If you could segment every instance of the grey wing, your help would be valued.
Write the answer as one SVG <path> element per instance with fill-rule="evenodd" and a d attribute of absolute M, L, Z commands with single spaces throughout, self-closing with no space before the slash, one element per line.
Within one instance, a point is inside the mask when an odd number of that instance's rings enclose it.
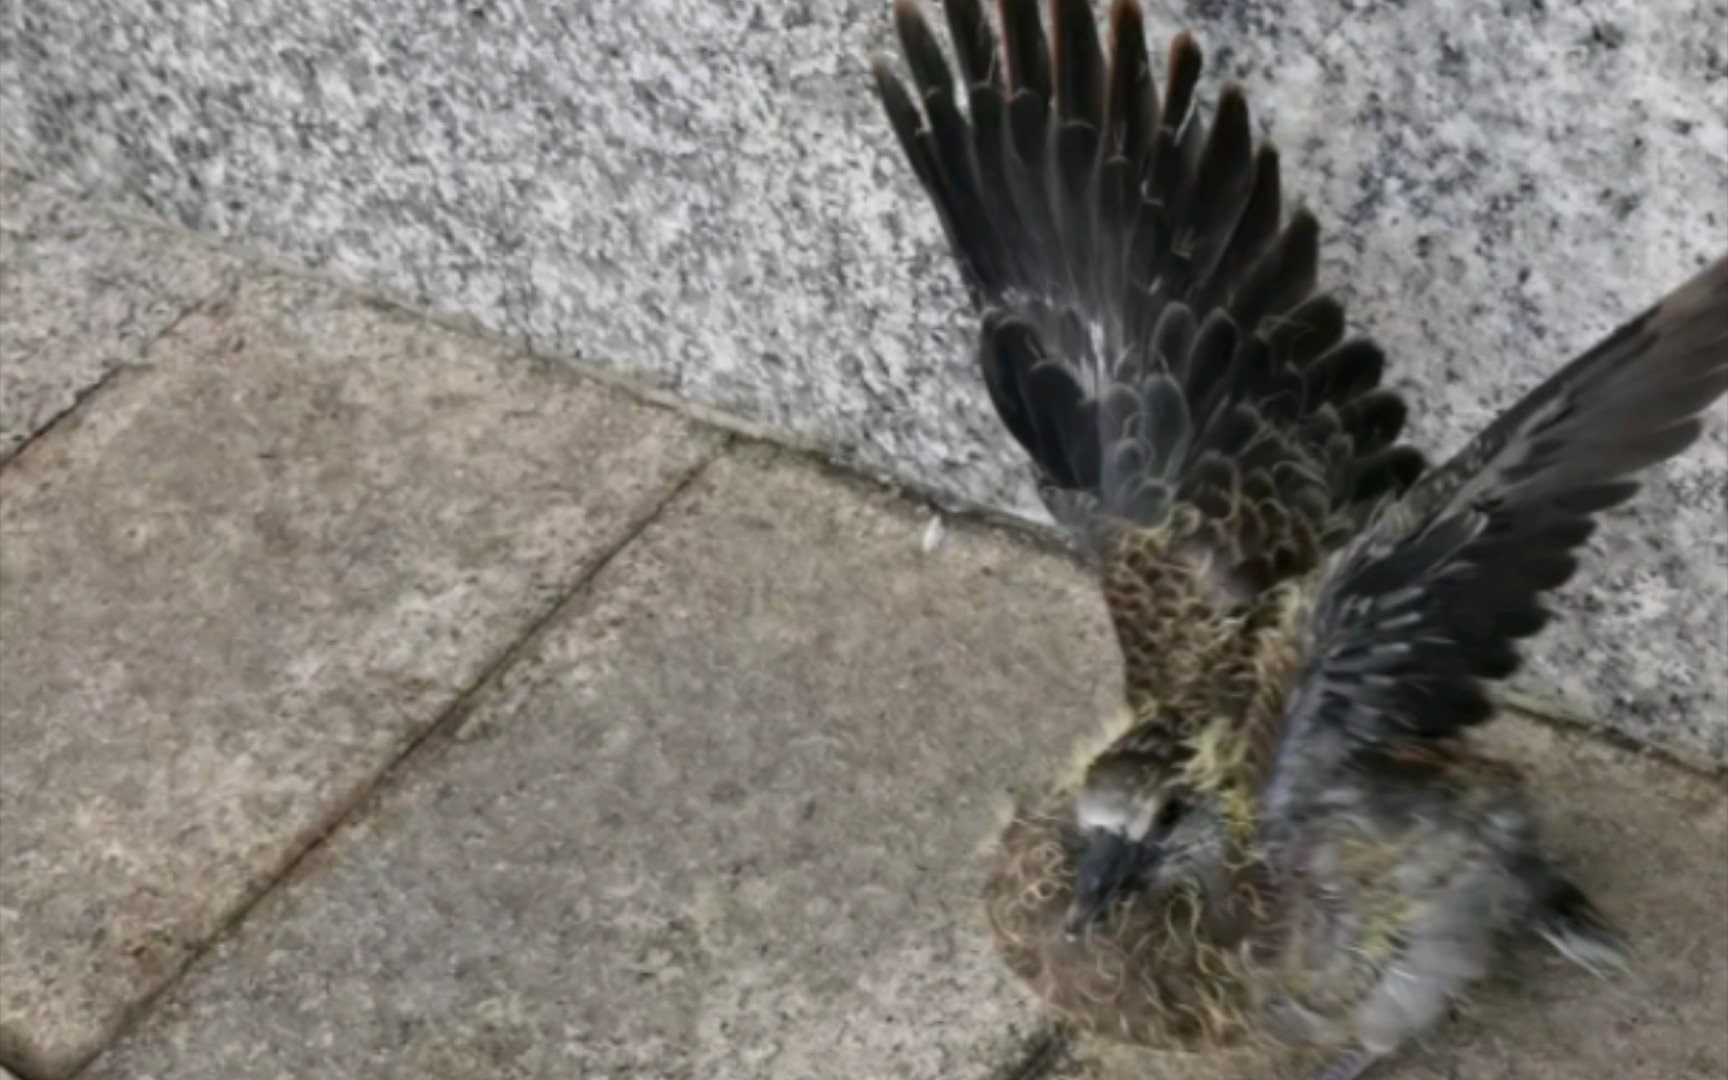
<path fill-rule="evenodd" d="M 1301 781 L 1302 766 L 1366 744 L 1443 738 L 1488 718 L 1493 710 L 1483 682 L 1510 675 L 1520 663 L 1518 643 L 1541 629 L 1549 617 L 1542 598 L 1574 575 L 1577 551 L 1592 533 L 1594 515 L 1629 499 L 1638 488 L 1633 475 L 1680 452 L 1698 437 L 1700 413 L 1728 390 L 1728 264 L 1725 257 L 1544 382 L 1487 428 L 1453 460 L 1430 474 L 1339 556 L 1317 587 L 1303 631 L 1306 663 L 1285 705 L 1275 767 L 1285 784 Z"/>
<path fill-rule="evenodd" d="M 1194 106 L 1201 53 L 1185 34 L 1172 44 L 1162 96 L 1154 86 L 1139 6 L 1129 0 L 1112 4 L 1108 47 L 1101 42 L 1088 0 L 1053 0 L 1047 29 L 1036 0 L 1001 0 L 999 40 L 978 0 L 950 0 L 945 6 L 959 81 L 915 2 L 901 0 L 893 7 L 911 86 L 878 58 L 877 86 L 896 134 L 938 213 L 982 319 L 978 358 L 994 407 L 1034 462 L 1051 511 L 1099 551 L 1124 530 L 1157 530 L 1188 506 L 1207 557 L 1238 596 L 1307 570 L 1358 528 L 1371 508 L 1420 473 L 1420 456 L 1395 442 L 1406 418 L 1403 401 L 1379 387 L 1385 358 L 1369 340 L 1345 338 L 1342 307 L 1315 289 L 1319 229 L 1311 215 L 1283 215 L 1277 154 L 1254 146 L 1246 101 L 1238 87 L 1223 90 L 1209 125 Z"/>

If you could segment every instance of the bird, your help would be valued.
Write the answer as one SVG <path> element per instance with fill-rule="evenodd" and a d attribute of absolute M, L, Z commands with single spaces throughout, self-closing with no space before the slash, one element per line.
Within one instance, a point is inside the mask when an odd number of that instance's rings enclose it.
<path fill-rule="evenodd" d="M 1603 976 L 1628 970 L 1630 943 L 1545 847 L 1532 797 L 1516 764 L 1491 757 L 1473 734 L 1495 715 L 1493 686 L 1519 669 L 1521 646 L 1552 618 L 1545 597 L 1572 577 L 1599 514 L 1633 497 L 1639 473 L 1683 451 L 1700 434 L 1700 414 L 1728 388 L 1728 256 L 1712 263 L 1539 384 L 1438 465 L 1403 438 L 1412 402 L 1383 385 L 1387 357 L 1318 280 L 1319 223 L 1307 210 L 1285 207 L 1277 149 L 1254 138 L 1244 88 L 1227 82 L 1208 111 L 1196 100 L 1203 55 L 1191 34 L 1176 34 L 1155 80 L 1144 14 L 1135 0 L 1113 0 L 1102 26 L 1086 0 L 998 0 L 994 18 L 978 0 L 945 0 L 947 50 L 916 0 L 891 4 L 901 56 L 873 55 L 873 82 L 890 126 L 947 239 L 977 321 L 976 364 L 990 402 L 1029 462 L 1043 502 L 1095 571 L 1123 659 L 1122 707 L 1104 734 L 1083 741 L 1074 761 L 1017 804 L 984 856 L 982 902 L 996 956 L 1065 1024 L 1104 1038 L 1173 1051 L 1267 1046 L 1309 1063 L 1318 1080 L 1356 1080 L 1432 1029 L 1519 943 L 1538 943 Z"/>

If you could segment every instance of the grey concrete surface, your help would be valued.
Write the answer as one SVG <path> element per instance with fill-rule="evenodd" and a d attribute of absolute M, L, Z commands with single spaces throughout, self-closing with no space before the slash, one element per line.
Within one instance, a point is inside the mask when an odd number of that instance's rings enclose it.
<path fill-rule="evenodd" d="M 718 444 L 714 434 L 531 361 L 305 282 L 252 274 L 226 300 L 200 307 L 71 418 L 13 458 L 0 474 L 0 917 L 0 1056 L 35 1080 L 68 1075 L 334 819 L 499 656 L 641 523 Z M 86 313 L 70 302 L 64 313 L 76 326 Z"/>
<path fill-rule="evenodd" d="M 1034 1078 L 1056 1080 L 1311 1080 L 1274 1062 L 1180 1059 L 1083 1045 L 1046 1071 L 1010 1072 L 1041 1029 L 1040 1016 L 992 965 L 976 915 L 977 844 L 993 827 L 992 797 L 1043 778 L 1110 703 L 1110 635 L 1090 582 L 1073 566 L 988 529 L 951 528 L 934 555 L 920 552 L 925 519 L 902 500 L 754 450 L 715 465 L 553 622 L 461 724 L 198 966 L 138 1029 L 94 1065 L 88 1080 L 201 1080 L 348 1075 L 426 1080 L 469 1078 Z M 1728 798 L 1709 780 L 1554 729 L 1508 720 L 1490 738 L 1536 775 L 1557 849 L 1638 943 L 1639 977 L 1607 983 L 1536 956 L 1485 992 L 1452 1027 L 1383 1075 L 1389 1080 L 1468 1078 L 1712 1080 L 1728 1065 L 1728 941 L 1715 932 L 1728 901 Z"/>
<path fill-rule="evenodd" d="M 1095 724 L 1112 692 L 1111 636 L 1089 585 L 1068 561 L 996 532 L 957 527 L 932 555 L 921 550 L 926 515 L 877 488 L 753 450 L 715 464 L 618 558 L 477 703 L 462 727 L 216 951 L 135 1035 L 98 1061 L 87 1080 L 358 1076 L 423 1080 L 592 1077 L 982 1080 L 1015 1056 L 1034 1019 L 985 953 L 975 850 L 996 821 L 993 799 Z"/>
<path fill-rule="evenodd" d="M 952 496 L 1037 515 L 1030 492 L 970 370 L 961 294 L 936 229 L 869 95 L 863 56 L 887 42 L 887 4 L 618 0 L 569 5 L 320 0 L 92 0 L 18 5 L 0 83 L 0 144 L 50 176 L 479 323 L 547 351 L 599 363 Z M 1328 5 L 1297 0 L 1156 0 L 1148 23 L 1158 38 L 1192 26 L 1225 74 L 1244 80 L 1265 129 L 1284 147 L 1289 191 L 1327 222 L 1326 271 L 1352 300 L 1355 319 L 1391 346 L 1398 382 L 1418 392 L 1417 426 L 1430 448 L 1449 451 L 1515 394 L 1728 246 L 1728 74 L 1719 32 L 1728 16 L 1723 0 Z M 1708 447 L 1666 471 L 1641 506 L 1613 521 L 1600 546 L 1622 557 L 1566 594 L 1574 620 L 1541 644 L 1529 689 L 1553 692 L 1617 730 L 1728 763 L 1728 674 L 1728 633 L 1727 426 L 1716 413 Z"/>
<path fill-rule="evenodd" d="M 1585 735 L 1504 719 L 1486 731 L 1487 743 L 1532 774 L 1554 849 L 1634 943 L 1636 973 L 1630 980 L 1603 981 L 1538 952 L 1524 955 L 1459 1009 L 1454 1022 L 1386 1068 L 1375 1080 L 1457 1080 L 1464 1077 L 1516 1080 L 1717 1080 L 1728 1072 L 1728 940 L 1721 932 L 1728 895 L 1728 799 L 1718 784 L 1689 772 L 1605 746 Z M 1095 1045 L 1083 1046 L 1049 1074 L 1049 1080 L 1270 1080 L 1312 1080 L 1311 1069 L 1247 1058 L 1214 1064 Z"/>
<path fill-rule="evenodd" d="M 82 204 L 0 163 L 0 462 L 124 364 L 137 363 L 154 338 L 197 303 L 234 278 L 239 263 L 173 232 L 117 220 L 113 215 Z"/>

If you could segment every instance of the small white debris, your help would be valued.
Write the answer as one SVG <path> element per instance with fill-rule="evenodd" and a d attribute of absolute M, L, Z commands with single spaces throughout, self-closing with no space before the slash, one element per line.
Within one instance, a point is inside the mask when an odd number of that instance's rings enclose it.
<path fill-rule="evenodd" d="M 945 535 L 945 529 L 944 518 L 939 514 L 935 514 L 930 520 L 923 532 L 921 540 L 921 549 L 924 554 L 933 553 L 941 544 Z"/>

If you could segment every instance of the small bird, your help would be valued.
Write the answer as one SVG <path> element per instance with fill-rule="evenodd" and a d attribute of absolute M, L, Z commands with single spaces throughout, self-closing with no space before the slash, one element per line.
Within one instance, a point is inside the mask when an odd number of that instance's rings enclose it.
<path fill-rule="evenodd" d="M 1095 565 L 1125 662 L 1122 718 L 1041 795 L 1018 806 L 987 859 L 984 905 L 1000 959 L 1062 1018 L 1099 1035 L 1159 1048 L 1284 1047 L 1318 1060 L 1321 1080 L 1353 1080 L 1431 1026 L 1496 962 L 1502 941 L 1537 940 L 1598 973 L 1626 966 L 1623 938 L 1545 851 L 1518 770 L 1475 749 L 1469 733 L 1493 714 L 1487 686 L 1518 668 L 1520 644 L 1548 621 L 1543 596 L 1572 577 L 1595 515 L 1633 496 L 1635 474 L 1680 452 L 1699 434 L 1698 414 L 1728 389 L 1728 259 L 1719 261 L 1544 381 L 1438 468 L 1400 440 L 1408 405 L 1381 385 L 1385 355 L 1370 340 L 1348 334 L 1341 303 L 1316 287 L 1318 224 L 1306 211 L 1284 212 L 1277 152 L 1254 143 L 1244 91 L 1226 85 L 1206 121 L 1194 105 L 1202 55 L 1190 35 L 1174 38 L 1159 92 L 1137 3 L 1114 0 L 1105 43 L 1086 0 L 1000 0 L 995 27 L 978 0 L 944 4 L 959 79 L 914 0 L 892 6 L 909 83 L 880 55 L 872 70 L 891 125 L 946 234 L 981 322 L 976 357 L 994 409 L 1031 460 L 1045 503 Z"/>

